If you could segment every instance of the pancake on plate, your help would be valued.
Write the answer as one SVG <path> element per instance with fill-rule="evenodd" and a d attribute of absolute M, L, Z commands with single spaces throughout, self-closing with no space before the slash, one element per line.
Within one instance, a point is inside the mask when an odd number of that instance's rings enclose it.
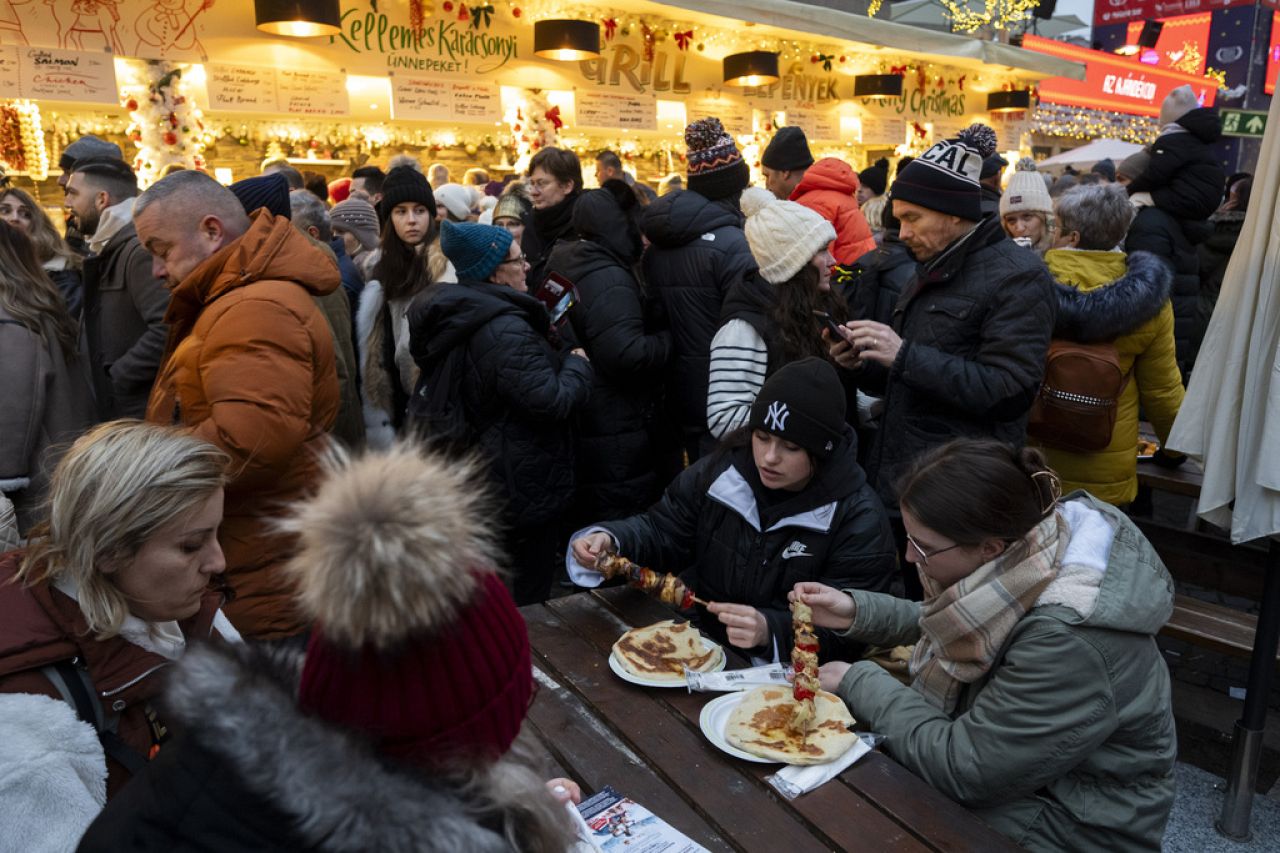
<path fill-rule="evenodd" d="M 709 671 L 719 664 L 723 653 L 719 646 L 714 645 L 708 650 L 701 634 L 688 622 L 677 623 L 673 620 L 666 620 L 646 627 L 633 629 L 625 633 L 613 646 L 613 653 L 626 671 L 645 680 L 676 683 L 684 682 L 684 667 L 698 671 Z"/>
<path fill-rule="evenodd" d="M 831 693 L 820 691 L 815 697 L 815 720 L 811 724 L 807 735 L 795 727 L 796 703 L 790 689 L 784 687 L 764 686 L 748 692 L 730 714 L 724 735 L 729 744 L 753 755 L 787 764 L 805 765 L 826 763 L 839 757 L 854 745 L 858 738 L 849 728 L 855 722 L 843 701 Z"/>

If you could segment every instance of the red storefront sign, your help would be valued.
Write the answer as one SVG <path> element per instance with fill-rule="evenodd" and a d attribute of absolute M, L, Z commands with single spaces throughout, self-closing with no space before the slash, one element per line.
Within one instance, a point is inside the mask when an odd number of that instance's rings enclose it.
<path fill-rule="evenodd" d="M 1025 49 L 1086 64 L 1085 80 L 1075 80 L 1063 77 L 1046 78 L 1039 83 L 1040 99 L 1047 102 L 1157 117 L 1164 97 L 1177 86 L 1190 85 L 1203 106 L 1212 106 L 1216 95 L 1216 84 L 1203 77 L 1141 64 L 1134 59 L 1071 45 L 1027 34 L 1022 45 Z"/>
<path fill-rule="evenodd" d="M 1269 95 L 1274 94 L 1277 80 L 1277 74 L 1280 69 L 1280 13 L 1273 13 L 1271 30 L 1268 51 L 1264 87 L 1265 93 Z"/>
<path fill-rule="evenodd" d="M 1212 16 L 1211 13 L 1193 14 L 1162 20 L 1163 26 L 1155 49 L 1141 49 L 1137 59 L 1144 64 L 1181 71 L 1192 74 L 1203 74 L 1205 70 Z M 1131 22 L 1127 29 L 1127 44 L 1137 44 L 1142 27 L 1142 22 Z"/>
<path fill-rule="evenodd" d="M 1252 6 L 1255 0 L 1095 0 L 1094 11 L 1094 25 L 1098 26 L 1135 21 L 1163 18 L 1207 12 L 1239 6 Z"/>

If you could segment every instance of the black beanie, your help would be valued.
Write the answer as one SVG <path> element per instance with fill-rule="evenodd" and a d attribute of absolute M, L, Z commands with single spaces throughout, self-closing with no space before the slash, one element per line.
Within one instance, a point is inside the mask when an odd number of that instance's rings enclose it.
<path fill-rule="evenodd" d="M 982 166 L 980 173 L 980 179 L 986 179 L 994 176 L 1002 172 L 1009 164 L 1007 160 L 998 154 L 993 154 L 983 159 Z"/>
<path fill-rule="evenodd" d="M 289 187 L 287 179 L 281 173 L 271 173 L 241 180 L 230 185 L 229 188 L 239 201 L 247 214 L 251 214 L 264 206 L 274 216 L 283 216 L 291 219 L 291 208 L 289 196 Z"/>
<path fill-rule="evenodd" d="M 861 184 L 871 190 L 876 197 L 884 194 L 888 180 L 887 170 L 877 165 L 874 165 L 865 169 L 858 173 L 858 177 Z"/>
<path fill-rule="evenodd" d="M 977 222 L 983 218 L 979 180 L 984 159 L 995 152 L 997 141 L 995 132 L 985 125 L 975 124 L 963 130 L 954 138 L 938 142 L 904 168 L 900 168 L 892 189 L 892 199 L 915 204 L 927 209 Z"/>
<path fill-rule="evenodd" d="M 437 216 L 437 205 L 429 182 L 423 174 L 408 166 L 397 166 L 388 172 L 382 185 L 382 197 L 377 207 L 380 223 L 385 223 L 389 219 L 391 211 L 399 204 L 407 202 L 419 203 L 426 206 L 432 218 Z"/>
<path fill-rule="evenodd" d="M 1106 158 L 1095 163 L 1090 171 L 1101 176 L 1110 182 L 1115 182 L 1116 178 L 1116 167 L 1114 163 L 1110 158 Z"/>
<path fill-rule="evenodd" d="M 804 130 L 797 126 L 786 126 L 778 129 L 761 156 L 761 164 L 774 171 L 792 171 L 806 169 L 815 162 L 808 145 Z"/>
<path fill-rule="evenodd" d="M 817 457 L 826 458 L 841 440 L 845 427 L 846 401 L 845 391 L 835 370 L 826 360 L 810 357 L 787 364 L 773 374 L 765 383 L 752 406 L 749 425 L 752 430 L 760 429 L 798 445 Z"/>

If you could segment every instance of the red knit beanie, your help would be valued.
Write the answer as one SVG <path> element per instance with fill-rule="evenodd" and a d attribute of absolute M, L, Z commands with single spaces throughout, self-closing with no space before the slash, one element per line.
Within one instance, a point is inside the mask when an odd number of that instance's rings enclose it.
<path fill-rule="evenodd" d="M 303 711 L 368 734 L 382 753 L 428 767 L 453 760 L 494 759 L 505 753 L 519 732 L 534 690 L 527 628 L 509 593 L 492 569 L 496 552 L 486 520 L 491 517 L 471 466 L 426 455 L 416 447 L 401 445 L 387 452 L 335 463 L 314 498 L 302 504 L 288 525 L 299 534 L 299 549 L 288 570 L 298 582 L 300 606 L 315 620 L 302 673 L 299 702 Z"/>

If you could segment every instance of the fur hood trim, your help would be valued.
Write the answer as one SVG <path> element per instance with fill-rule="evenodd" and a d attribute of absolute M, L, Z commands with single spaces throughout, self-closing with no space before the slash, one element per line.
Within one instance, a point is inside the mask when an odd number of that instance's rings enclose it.
<path fill-rule="evenodd" d="M 1134 252 L 1128 255 L 1126 275 L 1110 283 L 1087 291 L 1057 282 L 1055 287 L 1058 305 L 1054 336 L 1085 344 L 1109 341 L 1131 332 L 1157 316 L 1170 297 L 1173 273 L 1169 265 L 1156 255 L 1146 252 Z"/>
<path fill-rule="evenodd" d="M 482 477 L 474 463 L 431 454 L 405 440 L 384 451 L 353 457 L 336 447 L 325 460 L 326 476 L 314 496 L 299 505 L 282 526 L 298 536 L 298 550 L 285 569 L 296 580 L 301 609 L 320 623 L 328 640 L 357 649 L 369 644 L 380 650 L 391 649 L 412 635 L 438 630 L 450 624 L 478 587 L 475 573 L 498 565 L 498 547 L 487 519 L 492 515 Z"/>
<path fill-rule="evenodd" d="M 290 816 L 307 849 L 356 853 L 371 850 L 410 850 L 426 853 L 509 851 L 515 847 L 512 836 L 544 839 L 564 833 L 563 812 L 530 768 L 501 763 L 460 778 L 427 776 L 378 757 L 358 736 L 297 711 L 293 697 L 302 656 L 297 652 L 273 652 L 257 647 L 203 646 L 193 648 L 173 671 L 165 700 L 166 710 L 206 749 L 229 762 L 246 788 Z M 535 844 L 531 849 L 553 849 Z"/>

